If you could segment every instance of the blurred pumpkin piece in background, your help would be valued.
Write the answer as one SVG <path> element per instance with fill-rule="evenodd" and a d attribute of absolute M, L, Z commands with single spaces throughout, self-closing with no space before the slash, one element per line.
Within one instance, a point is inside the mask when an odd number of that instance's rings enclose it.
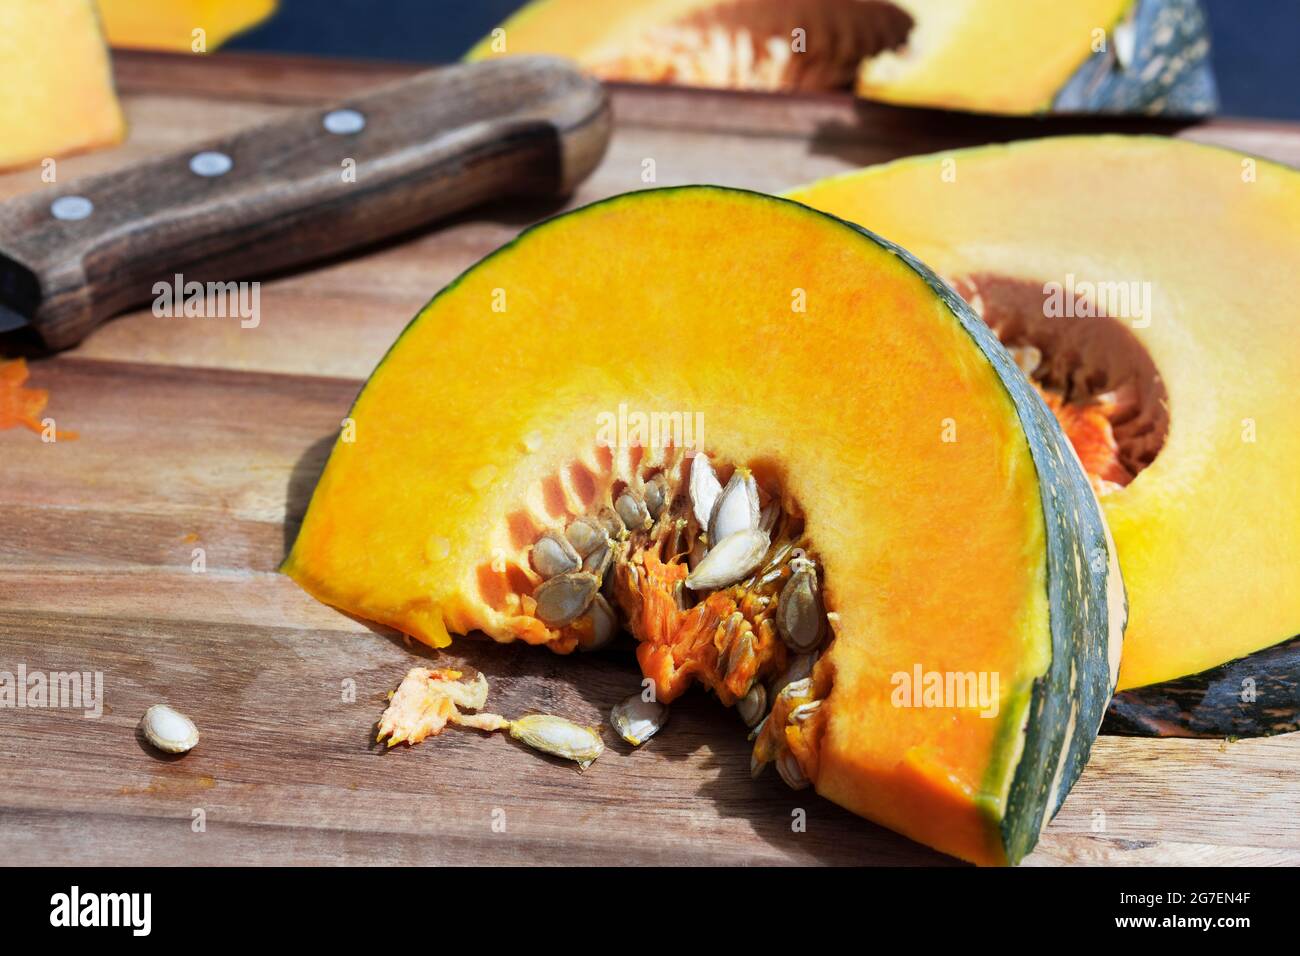
<path fill-rule="evenodd" d="M 277 9 L 277 0 L 97 0 L 108 41 L 113 47 L 164 50 L 199 53 L 213 50 L 230 38 L 264 21 Z M 199 29 L 203 31 L 201 45 L 194 33 Z"/>
<path fill-rule="evenodd" d="M 13 0 L 0 5 L 0 85 L 7 91 L 0 99 L 0 169 L 17 168 L 51 158 L 120 142 L 125 133 L 125 122 L 114 91 L 109 58 L 91 0 Z"/>
<path fill-rule="evenodd" d="M 467 53 L 469 61 L 522 53 L 550 53 L 570 57 L 604 80 L 769 91 L 853 91 L 862 98 L 898 105 L 1008 115 L 1044 113 L 1138 113 L 1192 116 L 1210 115 L 1217 109 L 1217 89 L 1209 61 L 1208 22 L 1197 0 L 829 0 L 531 0 Z"/>

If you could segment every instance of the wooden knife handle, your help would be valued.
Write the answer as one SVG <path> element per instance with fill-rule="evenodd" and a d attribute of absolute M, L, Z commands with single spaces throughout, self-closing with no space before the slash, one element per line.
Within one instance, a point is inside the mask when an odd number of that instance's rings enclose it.
<path fill-rule="evenodd" d="M 512 196 L 565 196 L 600 160 L 610 135 L 609 107 L 601 84 L 555 58 L 529 56 L 438 69 L 330 106 L 307 110 L 158 159 L 0 203 L 0 259 L 7 259 L 9 297 L 34 299 L 25 306 L 30 322 L 50 349 L 74 345 L 105 317 L 154 298 L 153 285 L 182 273 L 186 282 L 232 281 L 306 263 L 402 233 L 488 200 Z"/>

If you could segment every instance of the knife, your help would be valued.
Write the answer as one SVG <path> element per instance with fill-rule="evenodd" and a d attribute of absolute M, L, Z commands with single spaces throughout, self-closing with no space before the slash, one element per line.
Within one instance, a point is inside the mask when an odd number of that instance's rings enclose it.
<path fill-rule="evenodd" d="M 401 234 L 494 198 L 567 196 L 597 165 L 608 143 L 611 121 L 604 87 L 558 58 L 531 55 L 442 68 L 325 107 L 308 109 L 167 156 L 0 202 L 0 331 L 29 325 L 50 350 L 73 346 L 105 318 L 153 298 L 153 283 L 182 274 L 186 282 L 232 281 L 316 261 Z"/>

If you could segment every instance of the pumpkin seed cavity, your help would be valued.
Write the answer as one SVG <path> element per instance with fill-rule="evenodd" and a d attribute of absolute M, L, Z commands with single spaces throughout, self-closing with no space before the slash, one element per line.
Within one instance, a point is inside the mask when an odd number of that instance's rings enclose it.
<path fill-rule="evenodd" d="M 850 88 L 860 63 L 883 52 L 904 49 L 915 22 L 903 7 L 887 0 L 720 0 L 712 4 L 697 4 L 681 16 L 646 29 L 619 45 L 618 50 L 593 61 L 589 66 L 601 79 L 743 89 L 820 91 Z M 791 37 L 807 27 L 807 48 L 792 49 Z"/>
<path fill-rule="evenodd" d="M 829 690 L 829 676 L 818 694 L 813 691 L 814 664 L 832 634 L 823 595 L 820 564 L 803 532 L 802 511 L 749 468 L 722 466 L 723 482 L 713 461 L 703 454 L 678 454 L 635 468 L 628 482 L 619 481 L 589 502 L 586 510 L 540 532 L 528 554 L 537 582 L 530 594 L 521 594 L 521 607 L 546 628 L 556 649 L 595 650 L 609 645 L 624 628 L 638 640 L 637 655 L 644 674 L 655 682 L 655 700 L 633 695 L 612 708 L 609 721 L 623 739 L 636 747 L 660 730 L 668 718 L 668 704 L 696 681 L 712 691 L 751 728 L 771 728 L 754 734 L 756 767 L 776 761 L 781 776 L 794 787 L 816 778 L 808 759 L 825 719 L 825 708 L 808 707 L 798 712 L 798 741 L 806 737 L 806 746 L 791 751 L 778 731 L 790 722 L 790 686 L 797 686 L 799 704 L 817 703 Z M 781 710 L 779 724 L 763 723 L 773 708 Z"/>
<path fill-rule="evenodd" d="M 1167 389 L 1151 356 L 1122 320 L 1102 313 L 1093 303 L 1076 295 L 1075 312 L 1089 321 L 1061 321 L 1047 306 L 1048 284 L 989 274 L 954 277 L 951 284 L 991 328 L 1047 405 L 1069 440 L 1099 498 L 1122 489 L 1155 460 L 1165 442 L 1170 425 Z"/>

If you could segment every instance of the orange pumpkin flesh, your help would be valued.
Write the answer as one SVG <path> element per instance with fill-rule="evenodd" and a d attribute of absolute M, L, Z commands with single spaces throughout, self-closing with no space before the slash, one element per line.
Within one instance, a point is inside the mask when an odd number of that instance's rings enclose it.
<path fill-rule="evenodd" d="M 541 580 L 529 561 L 540 534 L 609 507 L 624 487 L 642 492 L 650 475 L 663 474 L 679 502 L 697 449 L 719 463 L 723 481 L 734 467 L 752 469 L 764 496 L 798 517 L 798 539 L 817 558 L 834 627 L 810 683 L 821 709 L 780 743 L 820 793 L 861 814 L 962 858 L 994 864 L 1023 856 L 1081 769 L 1113 683 L 1123 598 L 1095 500 L 1055 423 L 978 318 L 909 256 L 857 228 L 789 202 L 734 190 L 693 187 L 629 194 L 547 222 L 478 264 L 435 298 L 405 332 L 368 382 L 328 463 L 284 570 L 315 596 L 348 612 L 391 625 L 436 647 L 471 629 L 571 652 L 587 639 L 578 625 L 549 626 L 538 618 Z M 787 662 L 782 646 L 755 653 L 754 669 L 728 681 L 700 607 L 732 599 L 720 589 L 684 609 L 662 604 L 686 568 L 639 531 L 622 535 L 611 591 L 640 644 L 638 658 L 669 700 L 695 676 L 730 704 L 752 677 L 769 678 Z M 996 716 L 970 708 L 896 706 L 897 674 L 925 672 L 997 674 Z M 678 443 L 606 445 L 608 422 L 626 411 L 683 413 L 704 426 L 694 448 Z"/>

